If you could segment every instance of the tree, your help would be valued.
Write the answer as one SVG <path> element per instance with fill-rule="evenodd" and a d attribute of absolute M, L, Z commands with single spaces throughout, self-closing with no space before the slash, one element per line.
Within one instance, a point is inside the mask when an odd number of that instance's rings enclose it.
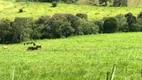
<path fill-rule="evenodd" d="M 115 7 L 124 6 L 128 6 L 128 0 L 114 0 L 113 5 Z"/>
<path fill-rule="evenodd" d="M 103 32 L 106 33 L 112 33 L 117 31 L 118 29 L 118 23 L 117 19 L 113 17 L 111 17 L 107 18 L 104 22 L 103 27 Z"/>
<path fill-rule="evenodd" d="M 33 19 L 31 18 L 24 18 L 16 17 L 13 23 L 12 24 L 12 31 L 11 29 L 12 35 L 12 42 L 14 43 L 18 43 L 22 41 L 26 40 L 30 38 L 30 35 L 32 31 L 31 32 L 32 28 L 31 30 L 32 24 Z"/>
<path fill-rule="evenodd" d="M 136 18 L 137 17 L 133 16 L 134 15 L 130 12 L 125 15 L 125 16 L 127 19 L 128 26 L 132 26 L 131 25 L 136 23 Z"/>
<path fill-rule="evenodd" d="M 142 13 L 141 11 L 138 15 L 139 16 L 137 17 L 142 19 Z"/>
<path fill-rule="evenodd" d="M 99 4 L 102 6 L 107 6 L 107 1 L 109 0 L 99 0 Z"/>
<path fill-rule="evenodd" d="M 11 21 L 7 19 L 4 19 L 0 20 L 0 42 L 3 43 L 9 43 L 7 42 L 11 40 L 9 38 L 11 33 L 11 31 L 10 33 L 11 27 Z"/>

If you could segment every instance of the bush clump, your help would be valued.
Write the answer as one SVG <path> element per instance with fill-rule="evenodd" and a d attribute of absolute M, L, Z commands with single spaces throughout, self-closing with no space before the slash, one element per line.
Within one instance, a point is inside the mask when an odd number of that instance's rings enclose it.
<path fill-rule="evenodd" d="M 136 17 L 130 12 L 126 14 L 125 15 L 125 16 L 127 20 L 128 26 L 132 26 L 131 25 L 136 23 Z"/>
<path fill-rule="evenodd" d="M 7 19 L 1 19 L 0 22 L 0 43 L 8 43 L 12 40 L 10 39 L 12 26 L 11 25 L 11 21 Z"/>
<path fill-rule="evenodd" d="M 81 35 L 95 34 L 98 33 L 99 29 L 99 27 L 92 22 L 91 21 L 87 21 L 83 19 L 80 19 L 79 21 L 78 30 L 78 34 Z"/>
<path fill-rule="evenodd" d="M 79 18 L 78 17 L 73 15 L 74 14 L 65 14 L 65 16 L 67 20 L 71 25 L 71 26 L 75 31 L 74 30 L 74 34 L 75 36 L 78 32 L 78 28 L 79 22 L 78 23 Z"/>
<path fill-rule="evenodd" d="M 75 3 L 80 0 L 60 0 L 68 4 L 73 3 Z"/>
<path fill-rule="evenodd" d="M 32 34 L 30 36 L 31 39 L 41 39 L 43 34 L 42 30 L 44 29 L 45 25 L 48 21 L 50 17 L 51 16 L 41 16 L 37 19 L 39 20 L 34 21 L 34 25 L 32 27 Z"/>
<path fill-rule="evenodd" d="M 75 19 L 73 16 L 74 15 L 68 14 L 59 14 L 59 13 L 54 15 L 50 18 L 49 18 L 48 22 L 43 25 L 45 26 L 43 30 L 43 34 L 42 38 L 57 38 L 66 37 L 70 36 L 74 34 L 75 30 L 72 26 L 73 23 Z"/>
<path fill-rule="evenodd" d="M 52 2 L 52 7 L 57 7 L 57 2 L 55 1 Z"/>
<path fill-rule="evenodd" d="M 74 29 L 72 28 L 70 23 L 69 22 L 65 22 L 60 20 L 56 20 L 50 19 L 48 23 L 46 24 L 44 29 L 43 30 L 43 37 L 46 38 L 56 38 L 67 37 L 73 34 L 74 33 Z"/>
<path fill-rule="evenodd" d="M 129 26 L 129 31 L 132 32 L 136 32 L 141 31 L 141 27 L 142 29 L 141 25 L 137 24 L 131 24 L 133 25 Z"/>
<path fill-rule="evenodd" d="M 118 31 L 123 32 L 128 32 L 128 27 L 127 20 L 125 16 L 126 15 L 120 14 L 114 17 L 117 19 L 118 23 Z"/>
<path fill-rule="evenodd" d="M 76 16 L 82 18 L 82 19 L 86 19 L 87 21 L 88 17 L 87 14 L 81 13 L 77 13 Z"/>
<path fill-rule="evenodd" d="M 111 17 L 105 18 L 102 20 L 92 21 L 88 21 L 86 15 L 79 14 L 75 16 L 76 15 L 70 14 L 63 14 L 57 13 L 52 16 L 53 17 L 47 16 L 42 16 L 37 19 L 38 20 L 33 20 L 33 18 L 29 17 L 16 17 L 13 22 L 7 19 L 1 19 L 0 22 L 0 43 L 19 43 L 26 40 L 33 39 L 44 39 L 49 38 L 47 39 L 54 38 L 58 38 L 67 37 L 75 35 L 86 35 L 100 33 L 104 32 L 105 33 L 113 33 L 118 31 L 123 32 L 127 32 L 142 31 L 142 20 L 141 15 L 140 13 L 137 19 L 132 13 L 129 13 L 125 15 L 125 16 L 121 14 L 114 17 Z"/>
<path fill-rule="evenodd" d="M 97 25 L 99 28 L 99 33 L 103 33 L 103 24 L 104 24 L 103 20 L 96 20 L 98 21 L 94 21 L 95 25 Z"/>
<path fill-rule="evenodd" d="M 113 17 L 111 17 L 107 18 L 104 22 L 103 27 L 103 32 L 106 33 L 113 33 L 117 31 L 118 29 L 118 23 L 117 19 Z"/>
<path fill-rule="evenodd" d="M 137 17 L 142 19 L 142 13 L 141 11 L 138 15 L 139 16 Z"/>
<path fill-rule="evenodd" d="M 12 34 L 12 41 L 13 43 L 17 43 L 30 39 L 30 35 L 32 31 L 31 26 L 32 28 L 33 22 L 33 18 L 29 17 L 25 18 L 20 17 L 16 17 L 14 20 L 14 22 L 12 22 L 12 32 L 11 30 Z"/>

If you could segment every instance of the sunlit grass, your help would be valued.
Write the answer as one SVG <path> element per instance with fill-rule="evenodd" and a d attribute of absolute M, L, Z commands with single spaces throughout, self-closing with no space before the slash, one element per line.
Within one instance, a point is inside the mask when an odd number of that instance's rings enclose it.
<path fill-rule="evenodd" d="M 18 3 L 14 2 L 2 1 L 0 1 L 0 18 L 7 18 L 12 20 L 16 17 L 34 17 L 32 18 L 36 19 L 40 16 L 44 15 L 48 15 L 50 16 L 56 13 L 67 13 L 76 15 L 74 14 L 79 13 L 86 13 L 88 16 L 90 21 L 91 20 L 95 20 L 102 19 L 104 17 L 115 16 L 119 14 L 125 14 L 129 12 L 131 12 L 135 15 L 139 14 L 142 11 L 141 8 L 125 7 L 116 7 L 118 8 L 110 7 L 100 7 L 84 5 L 69 4 L 65 4 L 59 3 L 57 7 L 55 8 L 51 7 L 51 4 L 49 3 L 38 3 L 30 2 L 26 3 L 22 2 Z M 23 8 L 24 6 L 24 12 L 22 13 L 18 13 L 19 9 Z"/>
<path fill-rule="evenodd" d="M 14 44 L 8 45 L 8 49 L 4 49 L 0 48 L 0 80 L 11 80 L 13 72 L 14 72 L 14 80 L 105 80 L 106 78 L 107 71 L 111 72 L 111 70 L 114 64 L 116 65 L 115 80 L 139 80 L 141 79 L 141 75 L 142 63 L 141 65 L 142 57 L 142 45 L 141 47 L 142 41 L 142 36 L 141 38 L 142 33 L 118 33 L 114 34 L 100 34 L 94 35 L 78 36 L 67 38 L 59 39 L 41 40 L 33 41 L 36 43 L 42 45 L 42 49 L 37 51 L 28 51 L 26 50 L 28 46 L 33 46 L 31 45 L 23 45 L 23 43 L 18 44 Z"/>

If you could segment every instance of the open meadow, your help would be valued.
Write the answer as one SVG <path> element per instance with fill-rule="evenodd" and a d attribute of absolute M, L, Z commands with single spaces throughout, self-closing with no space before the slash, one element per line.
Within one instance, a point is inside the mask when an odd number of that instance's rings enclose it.
<path fill-rule="evenodd" d="M 14 44 L 8 45 L 8 49 L 4 49 L 0 48 L 0 80 L 106 80 L 106 76 L 107 72 L 111 72 L 112 70 L 113 65 L 116 65 L 116 69 L 114 75 L 114 80 L 142 80 L 142 35 L 141 31 L 136 33 L 126 33 L 104 34 L 90 35 L 82 36 L 78 36 L 66 38 L 58 39 L 49 39 L 33 41 L 36 43 L 42 45 L 42 49 L 41 49 L 34 51 L 28 51 L 26 50 L 28 46 L 33 46 L 31 45 L 23 45 L 23 43 L 18 44 Z"/>
<path fill-rule="evenodd" d="M 125 14 L 129 12 L 132 12 L 136 17 L 142 10 L 140 7 L 135 8 L 137 7 L 99 7 L 95 6 L 83 5 L 69 4 L 71 5 L 60 3 L 59 2 L 58 7 L 54 8 L 50 6 L 53 6 L 49 3 L 29 2 L 25 3 L 27 2 L 18 2 L 6 1 L 0 0 L 0 18 L 7 18 L 12 20 L 16 17 L 34 17 L 32 18 L 36 19 L 41 16 L 45 15 L 49 15 L 50 16 L 55 14 L 56 13 L 65 13 L 74 14 L 74 15 L 78 13 L 84 13 L 88 15 L 89 20 L 95 20 L 102 19 L 104 17 L 110 17 L 115 16 L 119 14 Z M 20 9 L 23 8 L 24 12 L 22 13 L 18 13 L 19 9 Z"/>
<path fill-rule="evenodd" d="M 83 0 L 79 2 L 84 4 L 66 4 L 62 2 L 58 3 L 56 7 L 52 7 L 53 4 L 49 3 L 37 2 L 15 2 L 15 0 L 0 0 L 0 80 L 142 80 L 142 10 L 141 5 L 142 1 L 138 0 L 129 0 L 128 7 L 93 6 L 89 5 L 85 5 L 87 0 Z M 29 42 L 33 42 L 37 45 L 33 46 L 32 44 L 25 45 L 23 44 Z M 39 44 L 41 48 L 36 48 Z M 126 14 L 125 16 L 118 14 Z M 30 50 L 30 47 L 35 48 Z M 77 16 L 77 12 L 79 15 Z M 116 15 L 120 15 L 116 17 Z M 100 20 L 104 18 L 104 20 Z M 55 14 L 60 13 L 62 14 Z M 53 16 L 49 17 L 46 16 Z"/>

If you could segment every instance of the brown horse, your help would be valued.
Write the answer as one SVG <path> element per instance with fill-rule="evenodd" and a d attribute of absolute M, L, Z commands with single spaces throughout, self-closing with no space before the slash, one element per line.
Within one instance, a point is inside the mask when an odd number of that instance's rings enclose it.
<path fill-rule="evenodd" d="M 34 50 L 38 50 L 38 47 L 28 47 L 27 51 L 28 50 L 32 50 L 30 51 Z"/>
<path fill-rule="evenodd" d="M 42 48 L 41 45 L 36 45 L 37 48 Z"/>
<path fill-rule="evenodd" d="M 34 46 L 37 45 L 33 42 L 27 42 L 25 43 L 24 44 L 24 45 L 33 44 Z"/>
<path fill-rule="evenodd" d="M 39 45 L 36 46 L 28 47 L 27 51 L 28 50 L 38 50 L 40 47 L 40 49 L 43 48 Z"/>

